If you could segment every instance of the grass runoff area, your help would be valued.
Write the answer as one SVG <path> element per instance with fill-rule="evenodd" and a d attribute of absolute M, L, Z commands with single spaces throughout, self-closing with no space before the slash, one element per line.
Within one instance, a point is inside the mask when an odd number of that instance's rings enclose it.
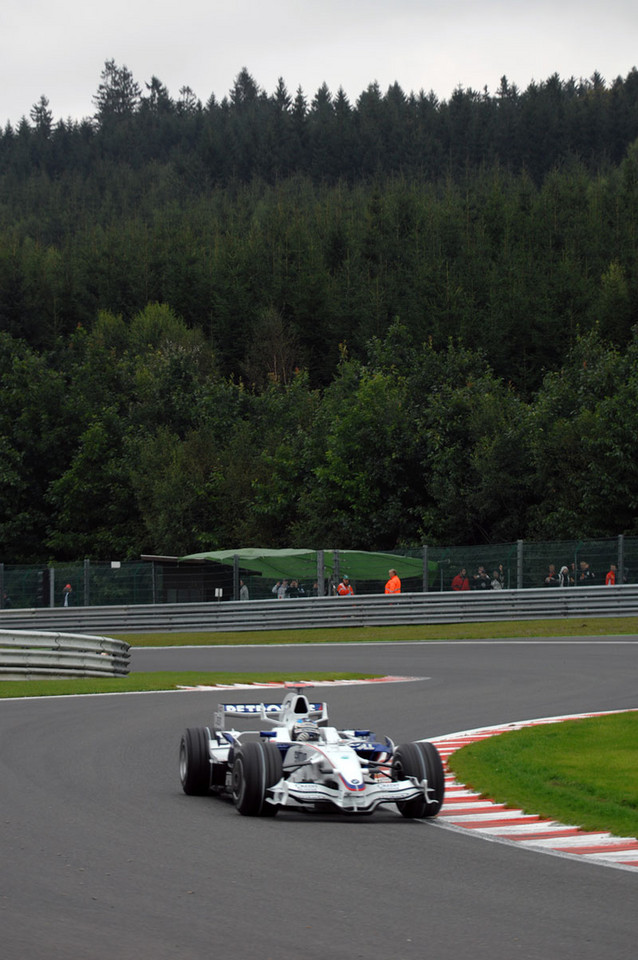
<path fill-rule="evenodd" d="M 130 634 L 120 633 L 112 635 L 137 647 L 212 645 L 335 643 L 408 641 L 434 641 L 587 636 L 611 636 L 638 633 L 638 622 L 635 617 L 557 619 L 479 623 L 357 627 L 224 632 L 186 632 Z"/>
<path fill-rule="evenodd" d="M 458 780 L 474 788 L 483 795 L 512 807 L 594 831 L 608 831 L 618 836 L 638 837 L 638 779 L 635 774 L 638 745 L 638 711 L 577 720 L 572 720 L 499 734 L 481 742 L 464 747 L 452 755 L 449 764 Z"/>
<path fill-rule="evenodd" d="M 635 775 L 635 759 L 638 749 L 638 713 L 627 713 L 540 726 L 502 734 L 466 747 L 454 754 L 450 764 L 457 778 L 493 800 L 587 829 L 608 831 L 621 836 L 638 836 L 638 781 Z M 204 645 L 371 642 L 492 640 L 517 638 L 622 636 L 638 633 L 635 617 L 544 620 L 410 626 L 266 631 L 261 632 L 116 634 L 134 647 L 156 647 Z M 0 697 L 50 696 L 168 690 L 184 686 L 304 680 L 366 679 L 366 675 L 329 672 L 298 675 L 275 673 L 184 672 L 180 673 L 135 673 L 123 678 L 89 678 L 0 682 Z"/>

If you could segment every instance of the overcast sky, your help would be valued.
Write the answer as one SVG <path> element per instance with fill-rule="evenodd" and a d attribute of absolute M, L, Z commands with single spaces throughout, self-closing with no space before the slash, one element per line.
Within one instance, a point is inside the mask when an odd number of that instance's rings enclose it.
<path fill-rule="evenodd" d="M 189 86 L 204 104 L 213 92 L 219 100 L 227 95 L 241 67 L 246 67 L 260 88 L 271 94 L 281 76 L 292 95 L 301 86 L 309 101 L 324 81 L 334 94 L 341 85 L 353 103 L 370 82 L 377 81 L 383 92 L 396 80 L 406 93 L 432 90 L 442 99 L 448 99 L 457 85 L 495 92 L 503 75 L 522 89 L 557 72 L 562 79 L 590 77 L 596 69 L 608 83 L 638 64 L 638 3 L 634 0 L 344 0 L 127 0 L 90 3 L 85 0 L 5 0 L 0 11 L 0 125 L 18 122 L 44 94 L 56 119 L 89 117 L 95 112 L 93 100 L 106 59 L 128 68 L 141 87 L 155 74 L 177 100 L 181 86 Z"/>

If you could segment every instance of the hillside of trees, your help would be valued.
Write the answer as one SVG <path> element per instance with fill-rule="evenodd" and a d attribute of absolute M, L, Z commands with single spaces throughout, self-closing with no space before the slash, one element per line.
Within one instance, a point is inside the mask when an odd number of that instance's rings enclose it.
<path fill-rule="evenodd" d="M 521 92 L 503 80 L 495 96 L 458 88 L 448 102 L 371 85 L 354 104 L 323 86 L 311 100 L 280 85 L 268 96 L 243 69 L 226 99 L 201 104 L 186 87 L 175 102 L 155 77 L 142 89 L 126 68 L 107 61 L 95 98 L 95 117 L 55 123 L 44 95 L 17 127 L 0 132 L 0 560 L 6 563 L 120 558 L 255 545 L 391 549 L 395 546 L 637 535 L 638 490 L 638 71 L 616 80 L 563 81 L 556 75 Z"/>

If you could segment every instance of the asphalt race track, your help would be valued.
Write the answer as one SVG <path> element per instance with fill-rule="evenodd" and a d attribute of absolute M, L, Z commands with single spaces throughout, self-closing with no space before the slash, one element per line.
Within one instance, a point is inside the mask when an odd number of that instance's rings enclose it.
<path fill-rule="evenodd" d="M 177 751 L 182 728 L 210 723 L 218 700 L 261 700 L 258 692 L 230 694 L 214 691 L 1 701 L 1 784 L 0 949 L 4 960 L 199 960 L 231 956 L 239 960 L 351 960 L 355 958 L 511 960 L 636 960 L 638 873 L 538 853 L 443 829 L 435 822 L 407 822 L 391 808 L 361 819 L 285 813 L 267 820 L 240 817 L 228 801 L 184 796 L 178 780 Z M 417 682 L 318 689 L 317 700 L 326 699 L 336 726 L 367 726 L 400 742 L 506 721 L 638 706 L 638 637 L 615 640 L 295 646 L 267 648 L 200 648 L 133 652 L 133 669 L 272 670 L 337 670 L 419 677 Z"/>

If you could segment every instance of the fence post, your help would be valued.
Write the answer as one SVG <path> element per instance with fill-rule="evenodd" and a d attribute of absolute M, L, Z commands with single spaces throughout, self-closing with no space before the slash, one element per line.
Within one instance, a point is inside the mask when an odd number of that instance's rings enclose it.
<path fill-rule="evenodd" d="M 336 586 L 340 579 L 340 568 L 339 551 L 334 549 L 333 554 L 333 564 L 332 587 L 336 593 Z"/>
<path fill-rule="evenodd" d="M 4 596 L 5 592 L 4 585 L 4 563 L 0 561 L 0 609 L 4 608 Z"/>
<path fill-rule="evenodd" d="M 49 607 L 55 607 L 55 568 L 49 565 L 48 569 L 49 577 L 48 576 L 49 584 Z"/>
<path fill-rule="evenodd" d="M 155 559 L 151 563 L 151 584 L 152 600 L 152 604 L 157 604 L 156 576 L 156 568 Z"/>
<path fill-rule="evenodd" d="M 617 576 L 616 583 L 621 585 L 624 581 L 624 535 L 618 535 L 618 553 Z"/>
<path fill-rule="evenodd" d="M 324 554 L 324 550 L 317 550 L 317 568 L 316 572 L 317 582 L 317 595 L 320 597 L 324 597 L 325 593 L 325 575 Z"/>
<path fill-rule="evenodd" d="M 423 545 L 423 591 L 424 593 L 428 592 L 429 586 L 429 579 L 428 556 L 428 545 Z"/>
<path fill-rule="evenodd" d="M 84 568 L 83 572 L 84 576 L 84 606 L 86 607 L 90 606 L 90 558 L 84 558 Z"/>
<path fill-rule="evenodd" d="M 578 559 L 580 550 L 583 546 L 583 542 L 579 541 L 574 554 L 574 566 L 573 570 L 574 580 L 574 586 L 578 586 L 579 582 L 578 579 L 579 561 Z"/>
<path fill-rule="evenodd" d="M 521 538 L 517 542 L 517 589 L 523 589 L 523 556 L 524 552 L 523 548 L 524 542 Z"/>
<path fill-rule="evenodd" d="M 239 599 L 239 555 L 234 553 L 233 558 L 233 600 L 238 601 Z"/>

